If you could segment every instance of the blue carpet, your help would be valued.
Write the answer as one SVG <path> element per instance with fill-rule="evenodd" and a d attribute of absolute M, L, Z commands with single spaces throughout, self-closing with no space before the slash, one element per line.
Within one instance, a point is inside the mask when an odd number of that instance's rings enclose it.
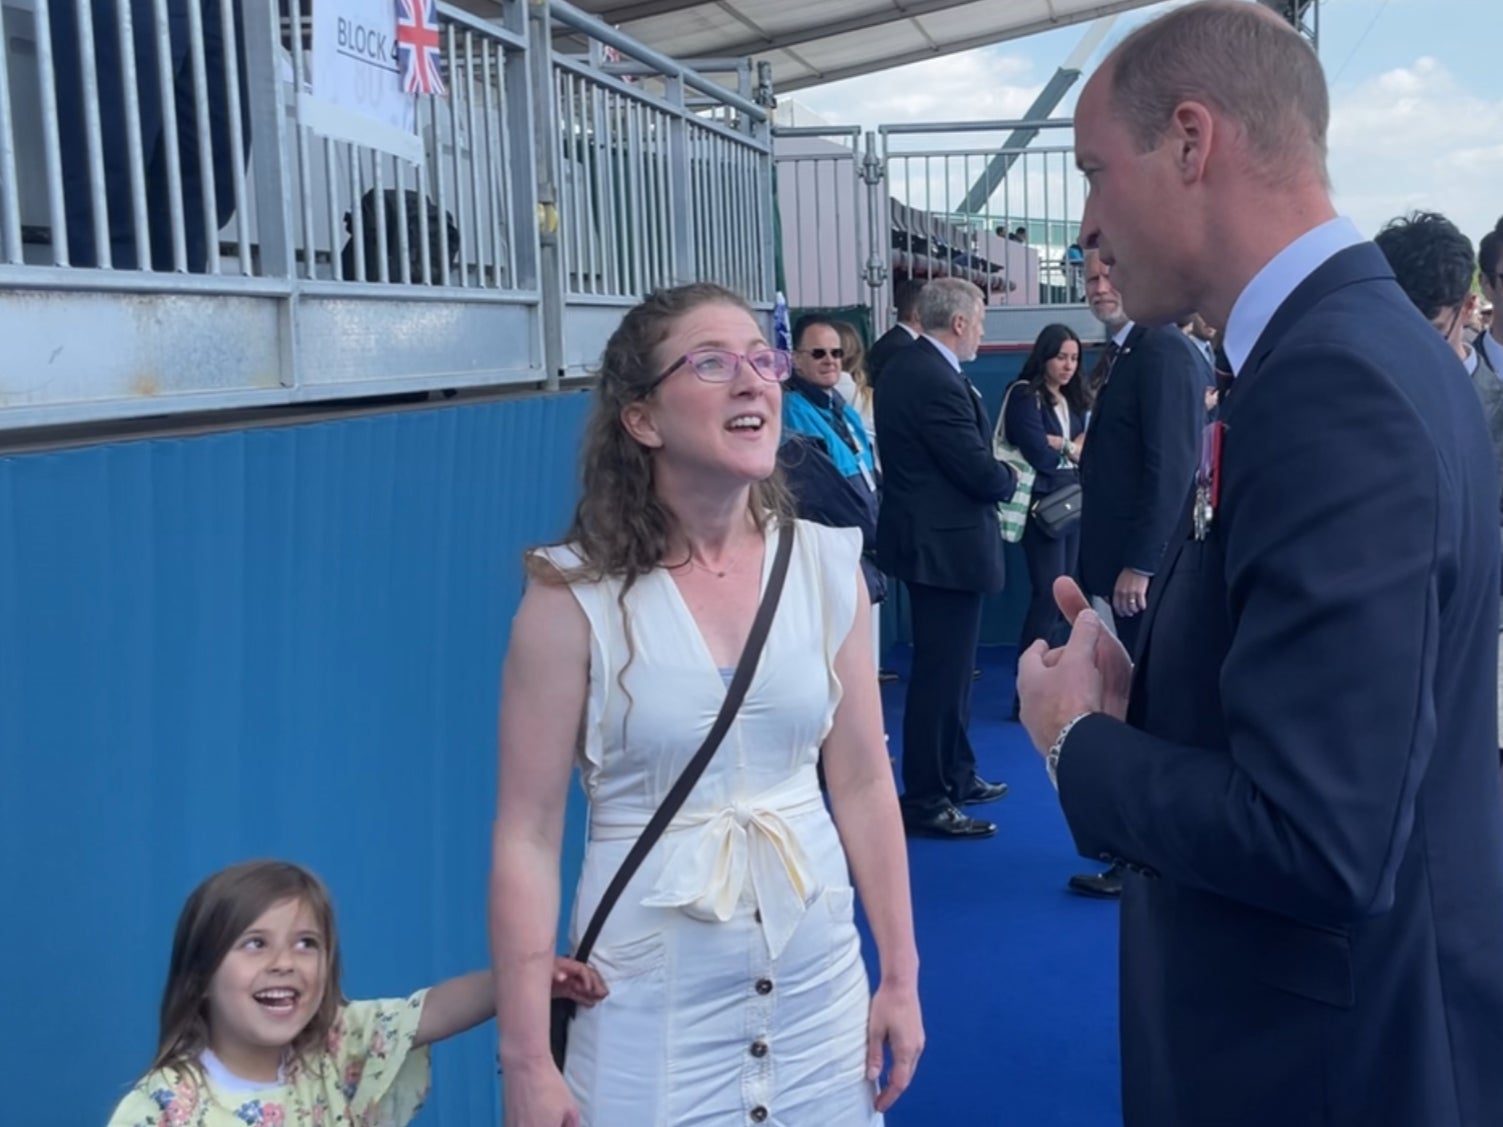
<path fill-rule="evenodd" d="M 1117 905 L 1071 895 L 1064 886 L 1070 874 L 1099 868 L 1077 856 L 1042 763 L 1019 725 L 1008 720 L 1013 693 L 1015 654 L 1011 647 L 981 650 L 970 731 L 981 777 L 1011 785 L 1004 800 L 970 811 L 998 823 L 997 836 L 978 842 L 912 840 L 909 847 L 927 1046 L 914 1083 L 887 1117 L 888 1127 L 934 1127 L 951 1124 L 1020 1127 L 1112 1127 L 1121 1122 L 1116 1033 Z M 902 719 L 909 651 L 894 647 L 886 663 L 903 677 L 883 687 L 886 722 L 893 752 L 901 757 Z"/>

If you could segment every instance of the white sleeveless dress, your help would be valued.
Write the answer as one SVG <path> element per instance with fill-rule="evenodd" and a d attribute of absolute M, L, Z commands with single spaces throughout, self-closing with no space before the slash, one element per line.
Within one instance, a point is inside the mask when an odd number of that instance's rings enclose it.
<path fill-rule="evenodd" d="M 860 533 L 800 522 L 782 599 L 754 679 L 734 724 L 684 806 L 618 900 L 591 958 L 609 984 L 610 996 L 595 1008 L 581 1008 L 571 1027 L 565 1076 L 589 1127 L 703 1127 L 758 1123 L 786 1127 L 875 1127 L 882 1123 L 864 1070 L 869 988 L 853 918 L 853 891 L 843 850 L 818 788 L 814 765 L 843 691 L 832 667 L 864 590 L 859 571 Z M 661 569 L 640 579 L 626 597 L 633 660 L 613 580 L 572 586 L 591 628 L 590 691 L 578 762 L 591 808 L 590 835 L 574 907 L 572 947 L 636 837 L 709 730 L 725 695 L 729 671 L 717 668 L 673 579 Z M 549 548 L 543 553 L 559 567 L 578 563 L 568 548 Z M 770 533 L 762 576 L 764 588 L 776 541 Z"/>

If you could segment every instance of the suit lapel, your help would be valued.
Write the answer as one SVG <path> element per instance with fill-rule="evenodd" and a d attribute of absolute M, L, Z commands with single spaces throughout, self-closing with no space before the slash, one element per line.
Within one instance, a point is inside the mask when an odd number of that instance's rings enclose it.
<path fill-rule="evenodd" d="M 1356 282 L 1394 276 L 1381 252 L 1371 243 L 1363 243 L 1337 253 L 1302 282 L 1280 306 L 1259 338 L 1242 371 L 1236 375 L 1231 388 L 1241 390 L 1226 397 L 1221 416 L 1228 438 L 1234 433 L 1233 421 L 1237 405 L 1249 379 L 1255 378 L 1258 370 L 1276 345 L 1308 310 L 1329 293 Z M 1163 591 L 1191 536 L 1195 490 L 1192 485 L 1175 531 L 1166 549 L 1165 557 L 1150 586 L 1151 594 L 1139 634 L 1135 663 L 1143 662 L 1148 652 L 1152 630 Z"/>

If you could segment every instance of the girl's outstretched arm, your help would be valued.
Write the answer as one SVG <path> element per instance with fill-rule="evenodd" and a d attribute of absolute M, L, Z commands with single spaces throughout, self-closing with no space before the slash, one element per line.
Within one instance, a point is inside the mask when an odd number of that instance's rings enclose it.
<path fill-rule="evenodd" d="M 495 997 L 492 971 L 484 970 L 449 979 L 430 988 L 425 999 L 415 1039 L 416 1046 L 432 1044 L 470 1029 L 493 1017 L 495 1012 Z"/>
<path fill-rule="evenodd" d="M 417 1046 L 431 1044 L 466 1031 L 493 1017 L 495 1012 L 494 972 L 487 970 L 475 972 L 447 980 L 431 987 L 426 996 L 415 1040 Z M 590 1007 L 605 997 L 608 991 L 602 978 L 596 970 L 573 959 L 560 956 L 554 959 L 552 994 L 556 997 L 566 997 Z"/>

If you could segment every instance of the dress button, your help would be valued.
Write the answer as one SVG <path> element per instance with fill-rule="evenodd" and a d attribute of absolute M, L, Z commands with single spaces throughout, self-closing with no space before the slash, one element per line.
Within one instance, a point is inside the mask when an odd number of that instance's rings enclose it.
<path fill-rule="evenodd" d="M 770 979 L 764 978 L 758 980 L 755 985 L 756 992 L 761 995 L 766 995 L 772 992 L 773 988 L 773 984 Z"/>
<path fill-rule="evenodd" d="M 768 1117 L 768 1110 L 763 1106 L 759 1105 L 752 1108 L 750 1112 L 750 1117 L 753 1122 L 760 1123 L 765 1121 Z"/>
<path fill-rule="evenodd" d="M 765 1057 L 768 1051 L 768 1046 L 766 1042 L 761 1040 L 757 1040 L 752 1043 L 750 1047 L 750 1052 L 753 1057 L 760 1058 Z"/>

